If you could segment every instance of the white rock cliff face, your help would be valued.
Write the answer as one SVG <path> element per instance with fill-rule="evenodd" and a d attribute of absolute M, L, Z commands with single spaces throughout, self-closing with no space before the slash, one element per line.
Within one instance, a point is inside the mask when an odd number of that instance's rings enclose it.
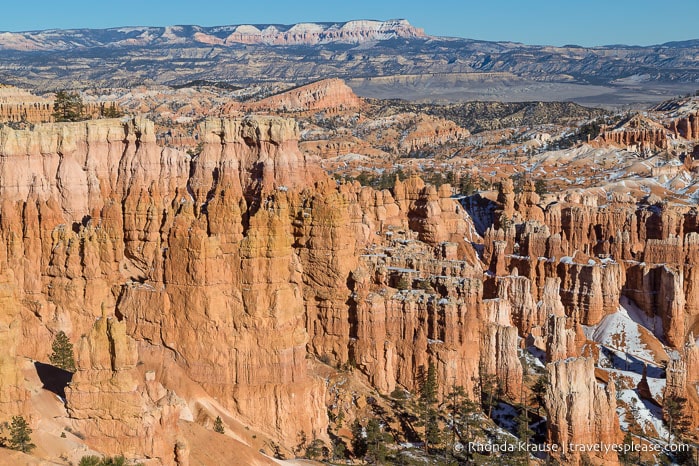
<path fill-rule="evenodd" d="M 426 38 L 424 30 L 413 26 L 405 19 L 395 19 L 386 21 L 358 20 L 341 23 L 301 23 L 293 25 L 237 25 L 214 27 L 192 26 L 186 29 L 180 26 L 117 28 L 109 29 L 112 38 L 107 42 L 101 42 L 101 37 L 90 37 L 86 39 L 85 30 L 64 30 L 62 35 L 57 36 L 54 31 L 7 32 L 0 34 L 0 50 L 67 50 L 76 48 L 108 45 L 117 47 L 126 46 L 171 45 L 184 43 L 191 41 L 207 44 L 227 46 L 241 44 L 289 45 L 309 45 L 331 43 L 349 43 L 353 44 L 397 38 Z"/>

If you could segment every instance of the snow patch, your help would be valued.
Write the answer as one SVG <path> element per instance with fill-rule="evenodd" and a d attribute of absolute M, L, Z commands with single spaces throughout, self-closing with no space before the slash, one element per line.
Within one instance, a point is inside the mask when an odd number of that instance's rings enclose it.
<path fill-rule="evenodd" d="M 619 399 L 624 401 L 629 406 L 630 414 L 623 409 L 620 409 L 634 419 L 644 431 L 651 425 L 660 438 L 668 438 L 668 433 L 662 421 L 662 409 L 648 402 L 641 400 L 635 390 L 625 389 L 620 392 Z M 628 428 L 628 424 L 624 419 L 624 423 Z M 622 422 L 622 418 L 620 415 L 620 425 Z"/>
<path fill-rule="evenodd" d="M 650 363 L 656 364 L 654 353 L 641 341 L 641 333 L 639 329 L 639 324 L 634 321 L 629 315 L 627 309 L 622 305 L 617 312 L 604 317 L 595 330 L 592 335 L 592 340 L 605 346 L 625 353 Z"/>

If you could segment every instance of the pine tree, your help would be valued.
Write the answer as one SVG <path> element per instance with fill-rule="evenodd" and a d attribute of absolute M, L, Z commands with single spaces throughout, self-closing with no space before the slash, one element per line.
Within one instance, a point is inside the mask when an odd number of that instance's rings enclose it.
<path fill-rule="evenodd" d="M 218 415 L 214 423 L 213 430 L 218 433 L 223 434 L 225 433 L 225 429 L 222 420 Z"/>
<path fill-rule="evenodd" d="M 549 383 L 547 375 L 541 375 L 536 381 L 532 388 L 533 396 L 532 401 L 537 404 L 537 414 L 540 414 L 540 407 L 544 406 L 545 398 L 545 394 Z"/>
<path fill-rule="evenodd" d="M 672 436 L 682 439 L 687 433 L 691 424 L 690 420 L 687 413 L 686 408 L 687 399 L 679 396 L 673 396 L 666 399 L 664 403 L 663 409 L 666 420 L 668 424 L 668 431 L 670 438 L 668 438 L 668 442 L 670 442 Z"/>
<path fill-rule="evenodd" d="M 324 458 L 328 454 L 328 449 L 323 441 L 319 439 L 315 439 L 309 443 L 306 449 L 305 457 L 312 460 L 316 460 Z"/>
<path fill-rule="evenodd" d="M 420 390 L 420 410 L 422 415 L 425 431 L 425 451 L 429 451 L 430 444 L 437 444 L 441 442 L 438 421 L 438 413 L 436 408 L 437 402 L 438 384 L 437 379 L 436 368 L 434 364 L 430 362 L 428 369 Z"/>
<path fill-rule="evenodd" d="M 469 399 L 466 392 L 462 386 L 454 386 L 451 393 L 448 396 L 448 402 L 446 407 L 452 419 L 452 424 L 449 430 L 453 433 L 452 443 L 456 442 L 456 437 L 460 440 L 472 440 L 472 430 L 480 424 L 476 414 L 478 410 L 478 405 Z"/>
<path fill-rule="evenodd" d="M 63 331 L 59 331 L 56 336 L 52 345 L 52 353 L 49 357 L 51 364 L 64 370 L 71 372 L 75 372 L 76 369 L 73 350 L 73 345 Z"/>
<path fill-rule="evenodd" d="M 628 465 L 633 464 L 632 456 L 631 451 L 633 447 L 633 438 L 630 431 L 627 430 L 623 438 L 624 449 L 618 453 L 619 458 L 623 465 Z"/>
<path fill-rule="evenodd" d="M 9 427 L 9 432 L 10 436 L 7 440 L 7 447 L 11 449 L 27 453 L 34 449 L 35 445 L 31 441 L 32 430 L 26 421 L 22 416 L 14 416 Z"/>
<path fill-rule="evenodd" d="M 86 119 L 84 115 L 84 107 L 82 99 L 77 92 L 69 92 L 62 90 L 56 93 L 52 115 L 57 122 L 69 122 L 80 121 Z"/>
<path fill-rule="evenodd" d="M 112 102 L 108 107 L 104 102 L 100 107 L 100 115 L 105 118 L 120 118 L 125 114 L 117 107 L 116 103 Z"/>
<path fill-rule="evenodd" d="M 527 445 L 530 439 L 534 434 L 533 430 L 529 427 L 529 416 L 528 411 L 526 406 L 523 406 L 517 418 L 517 437 L 523 444 Z M 529 456 L 529 452 L 525 449 L 518 451 L 524 460 L 528 463 Z"/>
<path fill-rule="evenodd" d="M 480 372 L 480 386 L 482 406 L 488 417 L 491 417 L 493 408 L 497 405 L 499 396 L 501 395 L 501 389 L 498 384 L 497 377 L 493 374 L 484 373 L 484 368 L 481 367 Z"/>
<path fill-rule="evenodd" d="M 352 427 L 352 451 L 355 458 L 362 458 L 366 455 L 367 451 L 367 446 L 366 433 L 358 420 L 355 421 Z"/>
<path fill-rule="evenodd" d="M 391 436 L 383 432 L 379 423 L 376 419 L 370 419 L 366 428 L 366 457 L 369 462 L 373 464 L 383 464 L 386 460 L 387 452 L 386 443 L 392 441 Z"/>
<path fill-rule="evenodd" d="M 471 452 L 456 449 L 456 443 L 467 443 L 474 438 L 475 429 L 480 423 L 479 417 L 476 414 L 479 409 L 478 404 L 470 400 L 465 390 L 462 386 L 453 386 L 451 391 L 448 396 L 447 400 L 446 409 L 451 422 L 445 425 L 443 439 L 449 439 L 449 450 L 456 461 L 467 461 L 472 459 Z"/>

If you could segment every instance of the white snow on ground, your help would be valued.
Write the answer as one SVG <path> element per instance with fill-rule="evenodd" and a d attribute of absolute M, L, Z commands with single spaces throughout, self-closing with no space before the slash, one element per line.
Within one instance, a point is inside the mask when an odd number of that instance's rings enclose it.
<path fill-rule="evenodd" d="M 627 353 L 633 356 L 650 363 L 655 363 L 655 356 L 641 340 L 639 326 L 629 315 L 628 310 L 622 305 L 617 312 L 604 317 L 597 327 L 592 335 L 592 340 L 603 345 L 616 350 Z"/>
<path fill-rule="evenodd" d="M 623 368 L 617 368 L 615 369 L 604 369 L 611 375 L 613 375 L 616 380 L 620 380 L 629 379 L 633 381 L 633 389 L 637 386 L 643 376 L 640 373 L 632 371 L 623 370 Z M 666 385 L 666 378 L 656 378 L 648 376 L 646 377 L 653 399 L 660 401 L 663 397 L 663 392 Z M 617 362 L 623 361 L 623 355 L 617 354 L 617 356 L 621 356 L 622 359 L 617 359 Z M 599 359 L 603 359 L 601 355 Z"/>
<path fill-rule="evenodd" d="M 634 418 L 645 432 L 647 427 L 650 425 L 655 429 L 661 439 L 667 438 L 668 433 L 662 422 L 662 412 L 661 408 L 653 405 L 651 403 L 642 401 L 634 390 L 621 390 L 619 398 L 625 402 L 629 407 L 630 412 L 625 412 L 625 419 Z M 627 421 L 623 422 L 628 425 Z"/>
<path fill-rule="evenodd" d="M 666 384 L 666 379 L 662 378 L 655 378 L 647 377 L 647 381 L 652 395 L 654 399 L 658 400 L 662 398 L 663 394 Z"/>
<path fill-rule="evenodd" d="M 620 300 L 621 307 L 626 310 L 629 317 L 635 322 L 643 326 L 656 336 L 657 338 L 661 338 L 663 334 L 663 327 L 662 318 L 658 316 L 650 317 L 631 300 L 624 296 L 622 296 Z"/>
<path fill-rule="evenodd" d="M 492 413 L 492 417 L 499 426 L 508 430 L 512 432 L 516 431 L 517 425 L 516 416 L 517 418 L 517 412 L 514 407 L 508 404 L 502 403 L 498 403 L 493 409 Z"/>

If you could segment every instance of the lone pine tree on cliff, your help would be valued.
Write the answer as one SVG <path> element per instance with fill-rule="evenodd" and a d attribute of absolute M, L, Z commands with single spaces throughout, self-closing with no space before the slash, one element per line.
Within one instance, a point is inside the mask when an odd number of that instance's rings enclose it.
<path fill-rule="evenodd" d="M 4 435 L 0 436 L 0 446 L 26 453 L 31 452 L 36 446 L 31 441 L 32 430 L 23 416 L 14 416 L 10 424 L 4 423 L 2 427 L 2 431 L 8 431 L 9 436 Z"/>
<path fill-rule="evenodd" d="M 71 372 L 75 372 L 76 368 L 73 349 L 73 345 L 63 331 L 59 331 L 56 336 L 52 345 L 52 353 L 49 357 L 51 364 L 64 370 Z"/>

